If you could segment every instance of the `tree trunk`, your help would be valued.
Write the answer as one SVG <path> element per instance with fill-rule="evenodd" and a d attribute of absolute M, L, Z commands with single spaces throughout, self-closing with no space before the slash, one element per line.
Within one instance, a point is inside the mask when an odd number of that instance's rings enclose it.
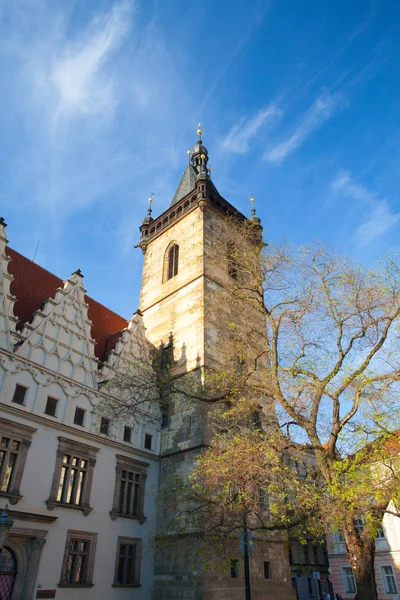
<path fill-rule="evenodd" d="M 370 538 L 364 538 L 364 535 L 359 536 L 352 525 L 344 530 L 344 535 L 346 544 L 347 556 L 352 568 L 357 587 L 358 600 L 378 600 L 377 588 L 376 585 L 374 564 L 375 556 L 375 540 Z"/>

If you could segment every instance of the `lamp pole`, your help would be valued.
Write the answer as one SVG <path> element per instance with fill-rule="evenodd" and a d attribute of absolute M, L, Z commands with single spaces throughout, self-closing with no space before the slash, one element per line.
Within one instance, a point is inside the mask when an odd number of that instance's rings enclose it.
<path fill-rule="evenodd" d="M 8 504 L 2 511 L 0 518 L 0 551 L 2 550 L 7 540 L 9 533 L 10 528 L 11 528 L 14 522 L 10 518 L 8 514 Z"/>
<path fill-rule="evenodd" d="M 248 543 L 249 541 L 248 536 L 248 532 L 247 528 L 246 519 L 244 521 L 243 533 L 244 541 L 244 565 L 245 587 L 245 600 L 251 600 L 251 591 L 250 576 L 249 553 Z"/>

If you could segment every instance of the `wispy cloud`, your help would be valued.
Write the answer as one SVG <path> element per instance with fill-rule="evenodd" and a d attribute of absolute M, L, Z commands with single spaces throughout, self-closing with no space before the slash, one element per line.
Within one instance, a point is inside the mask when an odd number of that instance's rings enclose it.
<path fill-rule="evenodd" d="M 280 120 L 282 113 L 281 109 L 272 103 L 264 109 L 259 110 L 252 118 L 248 119 L 242 118 L 239 123 L 233 126 L 227 135 L 222 141 L 221 145 L 223 149 L 237 153 L 246 153 L 249 149 L 249 140 L 254 137 L 263 126 L 270 125 L 270 126 Z"/>
<path fill-rule="evenodd" d="M 338 106 L 341 100 L 341 96 L 337 94 L 333 95 L 326 91 L 317 97 L 311 106 L 304 115 L 303 119 L 294 132 L 286 139 L 267 151 L 263 156 L 264 159 L 273 163 L 282 163 L 289 155 L 303 144 L 310 135 L 332 116 L 335 110 Z"/>
<path fill-rule="evenodd" d="M 110 12 L 95 19 L 90 25 L 87 32 L 77 40 L 66 44 L 54 58 L 47 71 L 41 73 L 41 84 L 50 86 L 55 95 L 54 118 L 56 122 L 63 116 L 67 117 L 76 115 L 112 111 L 115 104 L 114 87 L 112 75 L 104 70 L 107 60 L 118 47 L 129 30 L 131 23 L 132 2 L 125 1 L 113 6 Z"/>
<path fill-rule="evenodd" d="M 366 186 L 356 182 L 348 172 L 344 171 L 340 171 L 336 176 L 331 183 L 331 187 L 336 193 L 340 193 L 347 197 L 364 204 L 363 219 L 357 228 L 354 235 L 354 239 L 357 245 L 361 247 L 371 243 L 394 227 L 400 220 L 400 213 L 396 213 L 392 212 L 387 198 L 381 198 L 373 191 Z"/>

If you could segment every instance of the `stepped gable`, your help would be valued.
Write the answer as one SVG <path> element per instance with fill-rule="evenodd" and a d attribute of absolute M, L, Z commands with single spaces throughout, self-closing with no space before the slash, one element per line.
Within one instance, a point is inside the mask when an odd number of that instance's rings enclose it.
<path fill-rule="evenodd" d="M 17 300 L 14 307 L 14 313 L 19 321 L 19 328 L 22 328 L 23 324 L 32 322 L 35 311 L 40 309 L 44 302 L 49 298 L 53 298 L 57 289 L 64 286 L 64 281 L 8 246 L 5 251 L 10 258 L 9 271 L 14 277 L 11 287 L 11 293 L 16 296 Z M 121 335 L 121 331 L 128 326 L 128 321 L 90 297 L 85 294 L 85 300 L 89 307 L 88 316 L 92 323 L 91 335 L 97 343 L 95 347 L 95 355 L 101 361 L 106 360 L 106 355 L 110 350 L 115 348 L 115 344 Z"/>

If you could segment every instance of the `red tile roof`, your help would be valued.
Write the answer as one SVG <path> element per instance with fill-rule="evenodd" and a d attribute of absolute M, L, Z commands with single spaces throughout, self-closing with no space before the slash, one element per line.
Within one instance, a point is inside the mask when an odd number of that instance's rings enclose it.
<path fill-rule="evenodd" d="M 63 280 L 38 265 L 11 248 L 7 246 L 6 253 L 11 259 L 9 266 L 9 271 L 14 277 L 11 287 L 11 293 L 16 296 L 17 300 L 14 307 L 14 313 L 18 319 L 20 327 L 27 322 L 32 322 L 34 312 L 39 309 L 47 299 L 54 296 L 57 288 L 63 287 Z M 91 335 L 97 343 L 95 347 L 95 354 L 101 361 L 105 360 L 108 352 L 115 347 L 116 342 L 121 334 L 121 330 L 127 327 L 127 321 L 122 317 L 88 296 L 84 297 L 89 306 L 88 316 L 92 323 Z"/>

